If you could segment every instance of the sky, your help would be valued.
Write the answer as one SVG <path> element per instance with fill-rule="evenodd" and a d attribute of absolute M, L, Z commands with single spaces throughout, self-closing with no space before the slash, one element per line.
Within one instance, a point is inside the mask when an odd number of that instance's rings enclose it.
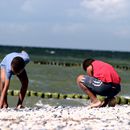
<path fill-rule="evenodd" d="M 0 45 L 11 45 L 26 46 L 43 47 L 47 47 L 83 49 L 103 50 L 124 51 L 130 51 L 130 0 L 0 0 Z"/>

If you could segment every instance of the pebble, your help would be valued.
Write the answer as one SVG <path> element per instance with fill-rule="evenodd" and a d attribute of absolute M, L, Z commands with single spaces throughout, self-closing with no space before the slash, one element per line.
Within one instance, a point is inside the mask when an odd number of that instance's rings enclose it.
<path fill-rule="evenodd" d="M 110 107 L 98 108 L 87 109 L 87 107 L 83 106 L 74 107 L 70 106 L 54 106 L 44 105 L 40 107 L 28 108 L 27 108 L 16 110 L 13 108 L 4 109 L 0 109 L 0 130 L 51 130 L 100 130 L 130 130 L 130 105 L 118 105 L 114 107 Z"/>

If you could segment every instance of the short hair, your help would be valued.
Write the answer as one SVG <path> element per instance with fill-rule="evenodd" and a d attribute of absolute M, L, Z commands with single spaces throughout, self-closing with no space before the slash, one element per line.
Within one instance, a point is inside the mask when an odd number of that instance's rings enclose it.
<path fill-rule="evenodd" d="M 84 71 L 86 71 L 87 67 L 92 64 L 93 61 L 96 61 L 93 59 L 85 59 L 83 62 L 82 66 Z"/>
<path fill-rule="evenodd" d="M 25 64 L 25 63 L 23 59 L 24 58 L 22 58 L 18 56 L 14 58 L 11 63 L 11 67 L 13 68 L 14 73 L 19 73 L 23 68 L 24 70 Z"/>

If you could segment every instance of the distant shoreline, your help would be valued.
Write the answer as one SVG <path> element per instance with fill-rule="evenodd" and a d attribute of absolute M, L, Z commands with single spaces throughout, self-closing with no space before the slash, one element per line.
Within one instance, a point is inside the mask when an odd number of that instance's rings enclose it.
<path fill-rule="evenodd" d="M 39 56 L 54 58 L 61 57 L 65 59 L 69 59 L 71 60 L 75 59 L 80 61 L 86 58 L 91 58 L 100 59 L 109 60 L 111 61 L 112 59 L 121 60 L 130 60 L 130 52 L 120 51 L 101 50 L 84 49 L 77 49 L 57 48 L 41 47 L 36 47 L 22 46 L 18 46 L 0 45 L 0 49 L 1 49 L 0 53 L 0 57 L 2 57 L 2 55 L 5 55 L 11 52 L 17 51 L 18 52 L 22 50 L 24 50 L 28 52 L 32 57 L 32 59 L 38 59 Z"/>
<path fill-rule="evenodd" d="M 102 50 L 98 49 L 89 49 L 91 48 L 87 49 L 75 48 L 68 48 L 54 47 L 46 47 L 40 46 L 42 47 L 38 46 L 27 46 L 13 45 L 4 45 L 0 44 L 0 47 L 6 47 L 19 48 L 29 48 L 42 49 L 54 49 L 67 50 L 71 50 L 84 51 L 96 51 L 109 52 L 115 52 L 126 53 L 130 53 L 129 51 L 125 51 L 113 50 L 106 50 L 108 49 L 104 50 L 100 49 Z"/>

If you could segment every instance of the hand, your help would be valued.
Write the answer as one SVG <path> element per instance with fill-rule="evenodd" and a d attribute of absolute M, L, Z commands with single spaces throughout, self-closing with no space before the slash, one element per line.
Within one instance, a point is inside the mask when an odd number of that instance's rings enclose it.
<path fill-rule="evenodd" d="M 17 106 L 16 109 L 21 109 L 26 108 L 20 104 L 20 105 Z"/>
<path fill-rule="evenodd" d="M 2 106 L 0 102 L 0 109 L 4 108 L 8 108 L 8 104 L 6 103 L 5 102 Z"/>
<path fill-rule="evenodd" d="M 5 103 L 3 106 L 3 108 L 8 108 L 8 104 Z"/>

